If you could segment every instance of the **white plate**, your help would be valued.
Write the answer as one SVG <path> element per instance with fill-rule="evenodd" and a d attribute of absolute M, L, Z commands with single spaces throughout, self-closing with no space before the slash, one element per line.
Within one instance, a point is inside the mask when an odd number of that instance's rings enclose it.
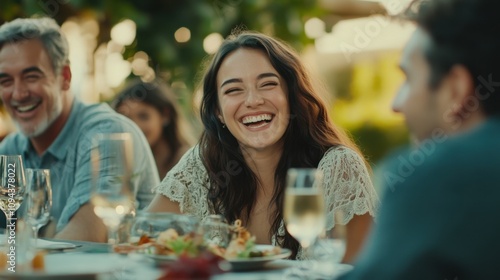
<path fill-rule="evenodd" d="M 66 242 L 52 241 L 42 239 L 38 239 L 37 238 L 36 243 L 38 249 L 49 250 L 57 250 L 72 249 L 78 247 L 77 245 L 70 243 Z M 0 235 L 0 246 L 1 246 L 5 245 L 5 241 L 6 239 L 5 235 L 1 234 Z M 32 244 L 33 243 L 35 239 L 31 239 Z"/>
<path fill-rule="evenodd" d="M 239 271 L 261 269 L 268 262 L 275 260 L 282 259 L 286 258 L 291 255 L 291 251 L 285 248 L 281 248 L 280 254 L 270 256 L 249 258 L 247 259 L 233 259 L 228 261 L 231 265 L 231 271 Z M 152 259 L 158 265 L 166 264 L 174 262 L 178 259 L 176 256 L 172 256 L 149 254 L 143 254 L 148 258 Z M 271 245 L 256 245 L 255 250 L 256 251 L 272 250 L 275 247 Z"/>
<path fill-rule="evenodd" d="M 231 271 L 239 271 L 250 270 L 261 269 L 267 263 L 271 261 L 287 258 L 291 255 L 291 250 L 285 248 L 281 248 L 280 254 L 269 256 L 249 258 L 250 259 L 233 259 L 228 261 L 231 265 Z M 269 245 L 256 245 L 255 251 L 271 250 L 275 246 Z"/>
<path fill-rule="evenodd" d="M 155 264 L 159 265 L 166 264 L 177 261 L 178 258 L 175 256 L 160 255 L 154 254 L 141 254 L 144 256 L 155 261 Z"/>
<path fill-rule="evenodd" d="M 36 244 L 38 249 L 51 250 L 56 250 L 73 249 L 77 247 L 79 247 L 78 246 L 72 243 L 65 242 L 51 241 L 41 239 L 37 239 L 37 243 Z"/>
<path fill-rule="evenodd" d="M 0 272 L 0 279 L 13 279 L 17 280 L 26 279 L 88 279 L 92 276 L 104 274 L 111 274 L 127 267 L 127 259 L 115 254 L 109 254 L 105 253 L 101 254 L 81 253 L 61 253 L 59 254 L 49 254 L 45 255 L 45 267 L 44 271 L 24 272 L 18 271 L 14 272 L 4 271 Z"/>

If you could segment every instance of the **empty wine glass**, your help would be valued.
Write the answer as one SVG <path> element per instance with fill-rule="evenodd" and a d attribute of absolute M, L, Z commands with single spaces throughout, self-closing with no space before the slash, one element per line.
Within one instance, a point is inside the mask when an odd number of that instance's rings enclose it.
<path fill-rule="evenodd" d="M 133 155 L 132 139 L 130 133 L 113 133 L 111 134 L 97 134 L 94 139 L 93 146 L 91 153 L 93 185 L 91 195 L 91 203 L 93 204 L 95 214 L 100 217 L 107 228 L 108 232 L 108 243 L 115 244 L 117 240 L 116 233 L 125 215 L 133 211 L 135 200 L 135 193 L 133 185 L 131 181 L 132 177 Z"/>
<path fill-rule="evenodd" d="M 34 232 L 35 246 L 39 229 L 46 224 L 49 220 L 52 207 L 52 191 L 50 177 L 50 169 L 33 169 L 27 168 L 26 171 L 27 180 L 26 213 L 27 220 Z"/>
<path fill-rule="evenodd" d="M 287 173 L 284 207 L 284 220 L 287 230 L 294 238 L 298 240 L 303 250 L 307 249 L 323 231 L 325 224 L 325 214 L 322 187 L 322 180 L 323 176 L 321 171 L 313 168 L 290 168 Z"/>
<path fill-rule="evenodd" d="M 11 219 L 20 206 L 24 199 L 26 182 L 22 157 L 19 155 L 0 155 L 0 207 L 6 218 L 6 232 L 5 239 L 9 235 L 8 231 L 15 231 L 15 223 Z"/>

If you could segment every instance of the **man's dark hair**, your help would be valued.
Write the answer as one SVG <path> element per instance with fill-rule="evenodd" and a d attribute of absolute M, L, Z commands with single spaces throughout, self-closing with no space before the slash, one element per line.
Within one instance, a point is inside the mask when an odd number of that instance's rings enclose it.
<path fill-rule="evenodd" d="M 476 90 L 475 94 L 479 101 L 483 110 L 486 115 L 500 114 L 500 14 L 500 1 L 494 0 L 414 0 L 404 14 L 404 18 L 411 20 L 428 33 L 432 41 L 425 51 L 425 55 L 431 68 L 431 74 L 430 85 L 434 87 L 438 86 L 444 75 L 448 73 L 454 65 L 462 65 L 468 69 L 474 80 Z"/>

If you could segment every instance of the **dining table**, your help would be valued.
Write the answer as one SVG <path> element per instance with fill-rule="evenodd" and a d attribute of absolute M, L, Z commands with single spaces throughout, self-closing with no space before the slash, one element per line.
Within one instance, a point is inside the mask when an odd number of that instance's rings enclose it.
<path fill-rule="evenodd" d="M 45 245 L 44 269 L 37 271 L 18 271 L 14 273 L 7 271 L 0 272 L 0 279 L 25 280 L 31 279 L 36 280 L 60 279 L 95 280 L 139 280 L 158 279 L 165 274 L 168 268 L 161 265 L 156 261 L 142 254 L 135 253 L 121 254 L 114 253 L 110 244 L 79 241 L 44 239 L 38 239 L 37 244 Z M 210 276 L 210 280 L 273 280 L 298 279 L 319 279 L 309 272 L 302 275 L 290 274 L 291 268 L 308 267 L 307 261 L 299 261 L 284 259 L 277 259 L 265 263 L 261 266 L 235 271 L 230 270 Z M 323 264 L 329 268 L 331 277 L 322 279 L 334 279 L 338 276 L 350 270 L 352 266 L 345 264 L 334 264 L 329 263 Z"/>

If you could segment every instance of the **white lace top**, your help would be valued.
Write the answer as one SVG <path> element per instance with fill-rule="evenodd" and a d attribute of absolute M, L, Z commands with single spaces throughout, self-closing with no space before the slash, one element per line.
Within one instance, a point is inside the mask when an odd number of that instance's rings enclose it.
<path fill-rule="evenodd" d="M 337 146 L 329 149 L 319 163 L 318 168 L 324 172 L 324 195 L 327 214 L 327 229 L 331 229 L 334 225 L 333 213 L 337 209 L 342 209 L 344 213 L 344 224 L 348 223 L 354 215 L 361 215 L 367 213 L 374 217 L 378 207 L 379 200 L 364 162 L 358 154 L 347 147 Z M 155 191 L 180 204 L 180 209 L 182 213 L 194 215 L 202 220 L 213 213 L 208 204 L 208 178 L 206 170 L 199 156 L 199 149 L 197 145 L 188 151 L 155 189 Z M 282 221 L 278 232 L 280 236 L 284 235 L 285 228 Z M 271 243 L 276 246 L 276 234 L 272 238 Z M 298 251 L 297 259 L 302 259 L 302 250 Z"/>

